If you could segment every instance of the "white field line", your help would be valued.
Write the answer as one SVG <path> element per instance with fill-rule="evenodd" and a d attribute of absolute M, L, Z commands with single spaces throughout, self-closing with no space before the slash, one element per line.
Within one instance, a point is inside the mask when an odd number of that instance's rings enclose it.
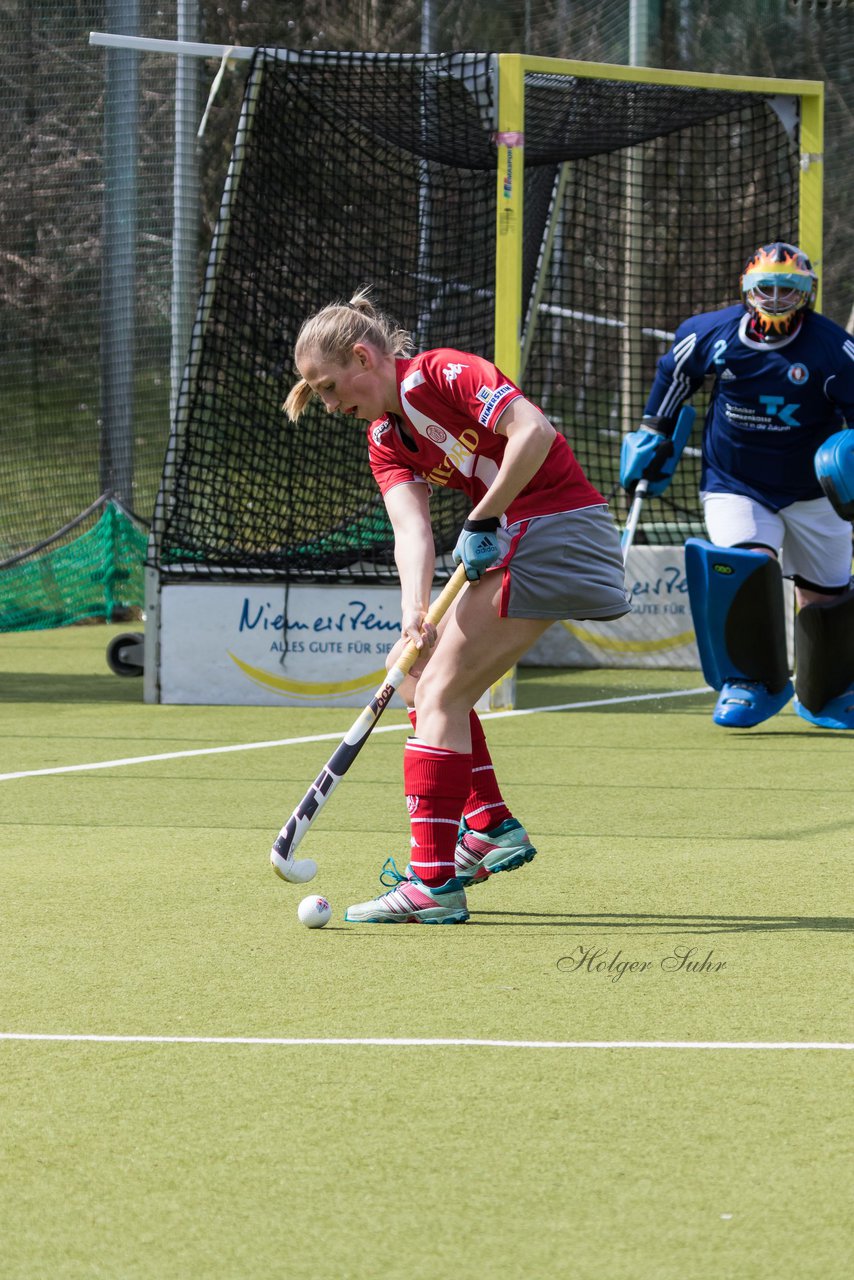
<path fill-rule="evenodd" d="M 338 732 L 274 740 L 188 750 L 96 762 L 14 772 L 0 774 L 0 782 L 23 778 L 81 772 L 193 757 L 281 747 L 327 741 L 341 741 L 346 730 Z M 505 711 L 487 712 L 480 715 L 480 720 L 487 720 L 556 712 L 572 711 L 596 707 L 690 696 L 708 692 L 708 685 L 698 688 L 678 691 L 631 695 L 621 697 Z M 377 726 L 372 732 L 376 734 L 388 732 L 412 731 L 408 721 L 403 724 Z"/>
<path fill-rule="evenodd" d="M 469 1038 L 303 1037 L 245 1037 L 118 1035 L 0 1032 L 0 1041 L 84 1043 L 142 1045 L 195 1045 L 293 1047 L 322 1046 L 412 1048 L 460 1048 L 558 1050 L 624 1050 L 637 1049 L 660 1050 L 740 1051 L 854 1051 L 854 1042 L 806 1041 L 802 1042 L 780 1041 L 550 1041 L 500 1040 Z"/>

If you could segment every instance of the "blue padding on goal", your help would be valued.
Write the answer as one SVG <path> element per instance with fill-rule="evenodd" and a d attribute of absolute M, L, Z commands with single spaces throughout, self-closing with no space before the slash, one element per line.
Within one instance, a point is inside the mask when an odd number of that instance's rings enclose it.
<path fill-rule="evenodd" d="M 736 548 L 722 548 L 701 539 L 691 538 L 685 544 L 686 578 L 697 643 L 704 675 L 709 685 L 719 691 L 727 681 L 742 679 L 763 682 L 772 694 L 783 688 L 789 678 L 785 634 L 785 614 L 780 567 L 776 560 L 762 552 Z"/>

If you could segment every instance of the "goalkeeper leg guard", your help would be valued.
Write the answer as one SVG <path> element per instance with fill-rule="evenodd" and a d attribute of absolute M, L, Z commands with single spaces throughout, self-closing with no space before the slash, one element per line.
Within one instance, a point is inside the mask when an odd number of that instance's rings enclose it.
<path fill-rule="evenodd" d="M 780 567 L 776 560 L 764 553 L 740 548 L 723 548 L 694 537 L 686 542 L 686 572 L 691 610 L 703 672 L 707 682 L 721 693 L 713 716 L 716 723 L 730 727 L 753 727 L 777 713 L 792 696 L 793 688 L 789 676 L 785 634 L 785 610 Z"/>
<path fill-rule="evenodd" d="M 830 602 L 805 605 L 798 613 L 795 626 L 797 666 L 795 710 L 806 720 L 821 727 L 836 729 L 854 729 L 854 589 L 850 589 Z"/>

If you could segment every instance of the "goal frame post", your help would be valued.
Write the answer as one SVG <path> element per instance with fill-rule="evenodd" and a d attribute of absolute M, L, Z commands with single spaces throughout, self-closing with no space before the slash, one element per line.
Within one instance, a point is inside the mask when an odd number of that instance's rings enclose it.
<path fill-rule="evenodd" d="M 525 133 L 525 75 L 536 73 L 619 82 L 752 93 L 770 98 L 793 98 L 799 102 L 799 245 L 820 271 L 816 305 L 820 308 L 823 199 L 823 130 L 825 85 L 822 81 L 758 77 L 673 70 L 550 58 L 521 54 L 497 54 L 497 150 L 495 252 L 495 362 L 512 380 L 519 378 L 524 337 L 522 330 L 522 278 L 524 211 Z"/>

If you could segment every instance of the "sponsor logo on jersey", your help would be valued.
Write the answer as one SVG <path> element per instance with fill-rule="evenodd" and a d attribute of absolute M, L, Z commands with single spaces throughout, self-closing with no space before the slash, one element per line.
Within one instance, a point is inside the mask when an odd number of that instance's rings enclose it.
<path fill-rule="evenodd" d="M 481 386 L 476 393 L 476 398 L 484 402 L 488 401 L 493 393 L 493 388 L 485 386 Z"/>
<path fill-rule="evenodd" d="M 437 424 L 433 423 L 429 423 L 425 430 L 426 435 L 434 444 L 443 444 L 447 438 L 447 432 Z"/>
<path fill-rule="evenodd" d="M 484 406 L 479 415 L 478 420 L 481 425 L 487 425 L 496 408 L 507 396 L 515 393 L 515 389 L 510 383 L 505 383 L 494 390 L 484 404 Z"/>
<path fill-rule="evenodd" d="M 450 363 L 443 368 L 442 373 L 445 379 L 448 383 L 452 383 L 467 365 L 460 363 Z"/>
<path fill-rule="evenodd" d="M 797 363 L 790 366 L 787 375 L 789 380 L 795 384 L 803 384 L 807 382 L 809 378 L 809 371 L 803 364 Z"/>
<path fill-rule="evenodd" d="M 800 424 L 797 417 L 798 404 L 785 401 L 784 397 L 780 396 L 763 395 L 758 398 L 770 418 L 778 418 L 788 427 L 798 427 Z"/>
<path fill-rule="evenodd" d="M 720 376 L 721 381 L 730 381 L 736 379 L 736 375 L 728 368 L 724 368 Z"/>
<path fill-rule="evenodd" d="M 373 426 L 371 434 L 374 445 L 380 445 L 382 441 L 382 437 L 391 429 L 391 421 L 387 416 Z"/>
<path fill-rule="evenodd" d="M 478 432 L 471 428 L 465 428 L 453 445 L 446 453 L 443 459 L 429 473 L 425 473 L 425 477 L 430 483 L 440 486 L 446 486 L 454 468 L 467 474 L 471 473 L 470 461 L 476 450 L 479 440 Z"/>

